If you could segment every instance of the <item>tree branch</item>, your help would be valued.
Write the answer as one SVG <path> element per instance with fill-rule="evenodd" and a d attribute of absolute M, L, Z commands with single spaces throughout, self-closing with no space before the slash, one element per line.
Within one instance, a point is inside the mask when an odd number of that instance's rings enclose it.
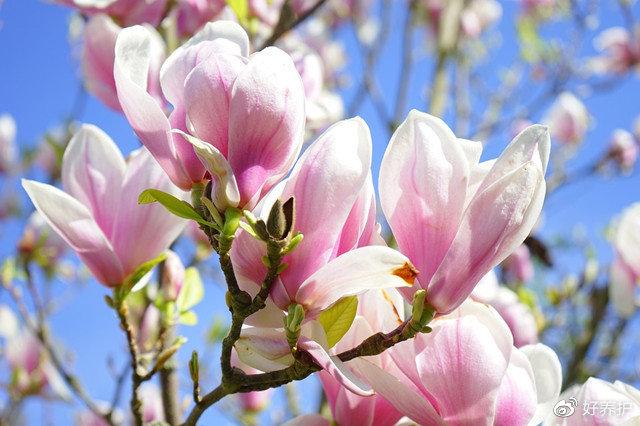
<path fill-rule="evenodd" d="M 315 4 L 291 21 L 291 17 L 289 7 L 289 3 L 287 0 L 282 8 L 279 19 L 270 37 L 260 46 L 259 50 L 265 49 L 267 47 L 275 44 L 282 36 L 302 23 L 316 12 L 327 0 L 318 0 Z"/>

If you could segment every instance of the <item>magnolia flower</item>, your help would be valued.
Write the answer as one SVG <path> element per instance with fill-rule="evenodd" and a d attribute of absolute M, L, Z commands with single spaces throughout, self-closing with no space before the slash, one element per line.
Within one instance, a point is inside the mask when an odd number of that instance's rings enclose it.
<path fill-rule="evenodd" d="M 515 281 L 522 282 L 526 282 L 532 279 L 534 274 L 534 267 L 531 258 L 530 252 L 526 245 L 522 244 L 502 263 L 502 268 L 509 282 Z"/>
<path fill-rule="evenodd" d="M 543 121 L 550 127 L 551 136 L 562 144 L 573 145 L 581 142 L 585 135 L 589 125 L 590 120 L 590 116 L 585 106 L 579 99 L 569 92 L 563 92 L 559 96 L 549 110 Z"/>
<path fill-rule="evenodd" d="M 11 373 L 11 380 L 8 385 L 12 393 L 24 396 L 33 395 L 45 395 L 47 391 L 51 392 L 50 396 L 69 400 L 70 394 L 58 372 L 50 362 L 45 351 L 37 338 L 27 330 L 20 328 L 13 312 L 6 305 L 0 305 L 0 319 L 2 323 L 0 330 L 0 336 L 3 340 L 0 351 Z"/>
<path fill-rule="evenodd" d="M 170 214 L 160 205 L 138 205 L 137 200 L 139 193 L 148 188 L 156 188 L 182 197 L 181 192 L 172 185 L 146 150 L 142 149 L 134 152 L 126 162 L 114 142 L 101 130 L 91 125 L 83 125 L 70 141 L 63 158 L 62 181 L 65 192 L 52 186 L 25 179 L 22 184 L 36 208 L 49 224 L 74 250 L 101 283 L 110 287 L 119 286 L 141 264 L 156 257 L 168 247 L 183 229 L 185 221 Z"/>
<path fill-rule="evenodd" d="M 240 359 L 248 365 L 263 371 L 280 369 L 294 361 L 282 327 L 285 309 L 294 303 L 302 305 L 305 315 L 298 348 L 306 351 L 330 374 L 354 392 L 365 393 L 361 384 L 344 374 L 340 361 L 328 355 L 324 333 L 315 319 L 319 313 L 343 297 L 357 294 L 369 289 L 405 286 L 411 285 L 416 272 L 407 258 L 396 251 L 382 246 L 366 246 L 379 241 L 375 219 L 375 203 L 370 175 L 371 141 L 367 126 L 360 118 L 338 122 L 320 136 L 307 150 L 295 166 L 289 178 L 264 199 L 261 211 L 255 213 L 266 217 L 275 198 L 286 200 L 293 196 L 296 204 L 295 230 L 302 232 L 304 238 L 295 250 L 282 260 L 289 266 L 276 278 L 271 294 L 272 303 L 246 321 L 256 327 L 245 328 L 236 346 Z M 260 260 L 266 252 L 265 244 L 253 238 L 245 231 L 240 231 L 234 243 L 231 255 L 241 288 L 253 294 L 257 292 L 267 270 Z"/>
<path fill-rule="evenodd" d="M 167 253 L 167 257 L 164 263 L 161 283 L 160 284 L 163 296 L 167 300 L 176 301 L 182 287 L 185 275 L 185 268 L 179 256 L 173 251 L 169 250 Z"/>
<path fill-rule="evenodd" d="M 174 108 L 168 118 L 161 106 L 146 90 L 151 52 L 151 38 L 148 31 L 139 26 L 127 28 L 121 32 L 116 43 L 114 74 L 121 107 L 134 130 L 174 183 L 185 191 L 204 181 L 207 171 L 215 181 L 214 203 L 222 210 L 228 206 L 251 208 L 288 172 L 300 150 L 304 128 L 304 93 L 301 80 L 290 57 L 279 49 L 271 47 L 248 57 L 249 44 L 247 35 L 239 25 L 228 21 L 218 21 L 207 25 L 191 39 L 174 51 L 161 67 L 160 78 L 164 95 Z M 178 134 L 171 129 L 179 130 L 183 134 Z"/>
<path fill-rule="evenodd" d="M 7 114 L 2 114 L 0 117 L 0 174 L 5 174 L 10 172 L 16 167 L 17 154 L 17 150 L 15 138 L 16 138 L 16 126 L 15 121 L 11 115 Z"/>
<path fill-rule="evenodd" d="M 474 300 L 490 305 L 496 310 L 508 326 L 513 336 L 514 346 L 519 348 L 526 345 L 533 344 L 538 342 L 538 328 L 535 316 L 529 307 L 523 303 L 519 301 L 518 295 L 508 288 L 498 284 L 497 276 L 494 271 L 491 271 L 483 277 L 474 289 L 471 296 Z"/>
<path fill-rule="evenodd" d="M 605 30 L 598 36 L 594 39 L 594 45 L 601 55 L 593 59 L 590 64 L 594 72 L 601 74 L 610 73 L 623 74 L 634 68 L 640 70 L 638 66 L 640 63 L 640 30 L 636 30 L 631 34 L 627 29 L 620 27 L 613 27 Z"/>
<path fill-rule="evenodd" d="M 114 67 L 116 39 L 122 28 L 113 21 L 107 14 L 96 14 L 89 19 L 84 29 L 84 41 L 81 60 L 85 83 L 87 90 L 103 102 L 106 106 L 117 111 L 121 111 L 114 78 Z M 165 55 L 165 45 L 163 39 L 152 26 L 145 24 L 144 28 L 148 31 L 150 42 L 150 58 L 147 85 L 148 91 L 161 102 L 162 94 L 159 81 L 159 70 Z"/>
<path fill-rule="evenodd" d="M 568 426 L 597 426 L 634 425 L 640 423 L 640 390 L 620 381 L 613 382 L 613 384 L 597 378 L 591 377 L 583 385 L 574 385 L 563 392 L 554 402 L 556 409 L 548 414 L 545 423 L 550 425 L 557 424 L 558 418 L 553 411 L 559 411 L 559 407 L 564 407 L 572 413 L 565 417 L 562 424 Z M 613 412 L 601 409 L 601 407 L 615 407 Z M 577 401 L 577 406 L 572 404 L 571 398 Z"/>
<path fill-rule="evenodd" d="M 153 26 L 157 26 L 162 18 L 167 4 L 169 0 L 146 0 L 142 1 L 138 0 L 54 0 L 55 2 L 75 8 L 81 13 L 85 15 L 105 14 L 117 19 L 124 26 L 147 23 Z"/>
<path fill-rule="evenodd" d="M 610 268 L 609 296 L 617 313 L 624 317 L 629 317 L 634 313 L 638 303 L 636 294 L 640 277 L 640 203 L 635 203 L 624 210 L 615 231 L 612 242 L 615 252 L 615 258 Z"/>
<path fill-rule="evenodd" d="M 479 163 L 482 147 L 480 143 L 457 139 L 441 119 L 413 110 L 393 135 L 382 160 L 379 181 L 381 205 L 401 251 L 415 264 L 420 273 L 415 287 L 401 291 L 409 301 L 415 289 L 426 289 L 428 303 L 440 313 L 449 313 L 465 300 L 480 279 L 516 249 L 529 234 L 540 214 L 546 188 L 544 177 L 549 155 L 549 134 L 544 126 L 531 126 L 516 137 L 496 160 Z"/>
<path fill-rule="evenodd" d="M 629 173 L 633 168 L 637 160 L 640 149 L 634 135 L 626 130 L 620 129 L 616 129 L 611 136 L 608 157 L 622 170 Z"/>
<path fill-rule="evenodd" d="M 486 305 L 468 301 L 448 315 L 437 318 L 431 322 L 432 332 L 418 335 L 412 340 L 405 341 L 388 350 L 392 364 L 382 367 L 367 359 L 357 358 L 349 363 L 361 376 L 366 378 L 377 393 L 386 399 L 403 414 L 419 424 L 501 424 L 516 425 L 537 424 L 549 409 L 549 404 L 556 400 L 561 388 L 561 370 L 558 358 L 550 348 L 540 344 L 516 349 L 513 345 L 509 329 L 494 310 Z"/>

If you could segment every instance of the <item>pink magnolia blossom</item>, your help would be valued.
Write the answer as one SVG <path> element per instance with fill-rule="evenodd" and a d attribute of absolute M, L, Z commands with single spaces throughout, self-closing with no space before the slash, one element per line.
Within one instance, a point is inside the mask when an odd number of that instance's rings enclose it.
<path fill-rule="evenodd" d="M 81 13 L 89 16 L 97 14 L 105 14 L 117 19 L 125 26 L 146 23 L 156 27 L 160 22 L 163 16 L 168 0 L 67 0 L 54 0 L 55 2 L 75 8 Z"/>
<path fill-rule="evenodd" d="M 2 357 L 11 373 L 11 380 L 8 385 L 12 393 L 26 396 L 31 395 L 41 395 L 64 399 L 70 399 L 70 393 L 57 371 L 50 362 L 45 351 L 37 338 L 28 330 L 19 328 L 17 319 L 12 311 L 5 305 L 0 305 L 0 337 L 2 341 L 0 347 Z"/>
<path fill-rule="evenodd" d="M 435 318 L 431 324 L 432 332 L 401 343 L 388 350 L 393 364 L 382 367 L 367 359 L 358 358 L 348 363 L 367 380 L 378 394 L 385 398 L 403 414 L 419 424 L 525 425 L 540 422 L 549 407 L 549 402 L 556 399 L 561 387 L 561 372 L 559 360 L 553 351 L 544 345 L 525 346 L 521 349 L 514 348 L 509 330 L 494 309 L 470 300 L 448 315 Z"/>
<path fill-rule="evenodd" d="M 121 111 L 114 78 L 114 68 L 116 39 L 122 28 L 113 21 L 107 14 L 96 14 L 89 19 L 84 29 L 84 40 L 82 54 L 82 65 L 85 83 L 87 90 L 103 102 L 108 107 L 117 111 Z M 147 91 L 159 100 L 163 100 L 159 80 L 159 70 L 165 56 L 165 45 L 162 38 L 153 27 L 145 24 L 145 28 L 149 35 L 150 41 L 150 58 L 147 85 Z"/>
<path fill-rule="evenodd" d="M 532 279 L 534 275 L 534 267 L 531 258 L 530 252 L 526 245 L 522 244 L 502 263 L 502 267 L 509 282 L 517 281 L 523 283 Z"/>
<path fill-rule="evenodd" d="M 381 205 L 401 251 L 415 264 L 420 274 L 413 289 L 404 289 L 403 293 L 409 301 L 413 292 L 419 288 L 427 290 L 427 301 L 439 313 L 449 313 L 464 301 L 481 278 L 510 254 L 522 243 L 535 224 L 541 211 L 546 188 L 544 178 L 549 152 L 549 134 L 544 126 L 531 126 L 518 135 L 507 147 L 498 159 L 479 163 L 482 144 L 458 139 L 441 119 L 413 110 L 393 135 L 381 164 L 379 183 Z"/>
<path fill-rule="evenodd" d="M 513 336 L 514 346 L 519 348 L 526 345 L 533 344 L 538 342 L 538 328 L 535 316 L 529 307 L 523 303 L 519 301 L 517 294 L 508 288 L 498 284 L 497 276 L 492 270 L 488 274 L 483 277 L 474 289 L 471 296 L 474 300 L 490 305 L 496 310 L 508 326 Z"/>
<path fill-rule="evenodd" d="M 556 407 L 563 406 L 572 413 L 564 418 L 562 424 L 568 426 L 599 426 L 634 425 L 640 423 L 640 390 L 620 381 L 610 383 L 598 378 L 592 377 L 581 385 L 574 385 L 563 392 L 554 402 Z M 550 410 L 544 424 L 557 424 L 558 417 Z M 575 398 L 577 406 L 571 405 L 571 398 Z M 613 411 L 601 407 L 614 407 Z"/>
<path fill-rule="evenodd" d="M 15 121 L 11 115 L 7 114 L 2 114 L 0 117 L 0 174 L 4 174 L 9 173 L 15 169 L 17 157 L 16 134 L 16 126 Z"/>
<path fill-rule="evenodd" d="M 624 210 L 617 226 L 612 242 L 615 252 L 615 258 L 610 268 L 610 274 L 609 295 L 618 314 L 624 317 L 630 317 L 635 311 L 638 304 L 637 291 L 640 280 L 640 203 L 635 203 Z"/>
<path fill-rule="evenodd" d="M 640 63 L 640 30 L 636 30 L 632 33 L 626 29 L 621 27 L 614 27 L 604 30 L 594 41 L 595 48 L 602 54 L 591 61 L 591 66 L 596 73 L 603 74 L 608 73 L 623 74 L 633 69 L 640 70 L 638 66 Z"/>
<path fill-rule="evenodd" d="M 172 53 L 162 66 L 160 76 L 164 96 L 174 107 L 168 118 L 161 106 L 146 90 L 150 58 L 150 35 L 142 26 L 131 27 L 122 31 L 117 40 L 114 73 L 120 104 L 134 130 L 174 183 L 187 191 L 196 183 L 205 182 L 207 171 L 216 183 L 214 201 L 221 210 L 230 205 L 251 208 L 289 171 L 301 147 L 304 125 L 304 94 L 300 78 L 290 57 L 277 48 L 271 47 L 247 57 L 249 48 L 248 36 L 239 25 L 228 21 L 218 21 L 207 25 L 192 38 Z"/>
<path fill-rule="evenodd" d="M 465 6 L 460 13 L 459 24 L 462 31 L 463 35 L 469 38 L 477 38 L 489 27 L 499 21 L 502 15 L 502 8 L 499 2 L 495 0 L 473 0 L 465 2 Z M 424 0 L 423 2 L 433 33 L 437 35 L 441 33 L 442 20 L 447 2 L 442 0 Z"/>
<path fill-rule="evenodd" d="M 160 284 L 163 296 L 167 300 L 175 301 L 179 294 L 183 284 L 185 275 L 185 268 L 179 256 L 173 251 L 169 250 L 167 253 L 167 257 L 164 264 L 161 283 Z"/>
<path fill-rule="evenodd" d="M 622 129 L 615 129 L 610 140 L 610 145 L 608 155 L 617 165 L 621 170 L 628 173 L 633 169 L 637 160 L 639 154 L 640 148 L 633 134 L 626 130 Z"/>
<path fill-rule="evenodd" d="M 384 246 L 367 246 L 378 241 L 375 220 L 375 203 L 370 175 L 371 141 L 367 126 L 360 118 L 340 122 L 331 127 L 310 146 L 295 166 L 290 177 L 264 199 L 260 215 L 268 215 L 271 204 L 277 197 L 284 201 L 293 195 L 296 203 L 295 229 L 303 233 L 304 238 L 297 248 L 283 259 L 288 266 L 277 279 L 271 294 L 272 304 L 246 321 L 256 327 L 245 328 L 236 346 L 240 359 L 247 364 L 263 371 L 278 369 L 294 361 L 282 328 L 284 311 L 292 302 L 302 305 L 305 311 L 305 321 L 298 347 L 306 351 L 331 375 L 354 392 L 367 393 L 357 380 L 345 374 L 340 361 L 329 355 L 323 331 L 315 319 L 319 313 L 343 297 L 360 293 L 369 289 L 394 287 L 411 285 L 415 271 L 406 257 Z M 240 231 L 234 243 L 231 254 L 237 276 L 242 287 L 253 295 L 257 292 L 266 272 L 260 258 L 266 253 L 265 244 L 253 238 L 245 231 Z"/>
<path fill-rule="evenodd" d="M 84 125 L 70 141 L 63 158 L 62 181 L 65 192 L 52 186 L 25 179 L 22 184 L 36 208 L 53 228 L 74 250 L 101 283 L 110 287 L 118 286 L 142 263 L 156 257 L 168 247 L 183 229 L 185 221 L 170 214 L 160 205 L 138 205 L 137 198 L 142 191 L 148 188 L 155 188 L 180 196 L 184 196 L 166 177 L 146 150 L 138 150 L 126 161 L 112 140 L 96 126 Z"/>
<path fill-rule="evenodd" d="M 574 95 L 568 92 L 563 92 L 559 96 L 549 110 L 543 121 L 550 127 L 551 136 L 561 144 L 574 145 L 582 141 L 588 129 L 590 122 L 590 116 L 584 104 Z"/>

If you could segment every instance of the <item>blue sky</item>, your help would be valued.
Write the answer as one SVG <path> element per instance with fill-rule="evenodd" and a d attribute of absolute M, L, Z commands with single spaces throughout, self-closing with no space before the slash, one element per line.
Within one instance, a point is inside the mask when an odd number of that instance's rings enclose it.
<path fill-rule="evenodd" d="M 5 0 L 0 12 L 0 112 L 9 112 L 15 117 L 18 129 L 18 140 L 21 147 L 34 146 L 45 131 L 65 118 L 71 109 L 79 86 L 77 52 L 69 46 L 67 25 L 70 15 L 67 9 L 34 0 Z M 87 285 L 71 290 L 77 296 L 54 316 L 52 323 L 54 334 L 63 345 L 74 350 L 73 367 L 96 399 L 110 399 L 113 383 L 105 362 L 112 355 L 120 366 L 124 360 L 121 352 L 124 342 L 113 315 L 103 302 L 104 288 L 92 281 Z M 602 259 L 609 260 L 611 252 L 602 236 L 603 230 L 613 216 L 631 203 L 640 199 L 640 178 L 637 172 L 627 177 L 611 179 L 591 178 L 560 191 L 551 198 L 546 208 L 543 235 L 550 237 L 561 233 L 565 235 L 577 226 L 583 226 L 589 236 L 596 242 Z M 603 96 L 588 98 L 585 102 L 596 121 L 584 143 L 584 150 L 572 164 L 577 166 L 590 163 L 604 150 L 612 130 L 618 127 L 630 128 L 639 111 L 640 80 L 634 75 L 615 90 Z M 90 96 L 80 120 L 98 125 L 110 135 L 126 153 L 135 148 L 138 144 L 127 122 L 119 115 L 105 108 Z M 183 351 L 183 362 L 192 349 L 200 348 L 205 327 L 216 312 L 224 318 L 223 293 L 213 277 L 207 280 L 207 296 L 196 310 L 201 318 L 200 326 L 180 330 L 190 339 Z M 517 10 L 517 1 L 504 2 L 505 16 L 500 26 L 503 36 L 501 50 L 483 70 L 481 77 L 490 82 L 518 54 L 511 41 L 514 37 L 513 17 Z M 390 111 L 398 80 L 397 66 L 400 56 L 401 31 L 394 30 L 383 53 L 377 77 Z M 377 118 L 370 102 L 366 102 L 358 113 L 370 124 L 374 143 L 374 180 L 388 139 L 388 134 Z M 57 424 L 67 424 L 75 408 L 58 404 L 51 411 L 48 405 L 29 403 L 28 407 L 30 424 L 43 424 L 43 416 Z M 428 58 L 417 65 L 410 97 L 411 108 L 425 109 L 424 80 L 416 77 L 432 71 Z M 350 60 L 347 71 L 356 81 L 361 69 L 358 50 L 350 31 L 341 31 L 338 36 L 344 41 Z M 3 244 L 0 248 L 0 257 L 7 254 L 21 229 L 22 223 L 11 221 L 1 226 Z M 615 2 L 602 2 L 601 28 L 622 24 Z M 315 407 L 317 390 L 314 380 L 308 380 L 309 386 L 300 386 L 304 411 Z M 488 157 L 494 156 L 510 139 L 505 130 L 487 146 Z M 396 6 L 393 16 L 394 28 L 400 28 L 402 18 Z M 3 182 L 3 190 L 23 191 L 13 182 Z M 203 419 L 203 424 L 213 424 L 213 412 Z M 575 262 L 569 262 L 561 268 L 568 271 L 576 267 Z M 345 89 L 346 99 L 353 97 L 353 89 Z M 550 32 L 559 34 L 564 29 L 551 27 Z M 183 382 L 185 395 L 189 392 L 185 375 Z M 0 293 L 0 303 L 6 302 L 6 296 Z M 636 5 L 634 12 L 640 18 L 640 10 Z M 69 290 L 58 284 L 58 291 Z M 536 88 L 532 87 L 530 96 L 534 96 Z"/>

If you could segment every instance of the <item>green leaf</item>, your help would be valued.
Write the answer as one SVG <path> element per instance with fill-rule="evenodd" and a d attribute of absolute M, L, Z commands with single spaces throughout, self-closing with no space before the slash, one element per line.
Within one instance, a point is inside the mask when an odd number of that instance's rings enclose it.
<path fill-rule="evenodd" d="M 149 204 L 157 201 L 173 214 L 179 217 L 192 220 L 205 225 L 215 227 L 216 225 L 207 221 L 188 203 L 168 193 L 155 189 L 146 189 L 138 196 L 138 204 Z"/>
<path fill-rule="evenodd" d="M 186 312 L 201 301 L 204 295 L 204 289 L 199 272 L 196 267 L 190 267 L 185 270 L 183 285 L 176 301 L 176 305 L 179 312 L 182 313 Z"/>
<path fill-rule="evenodd" d="M 193 326 L 197 324 L 198 320 L 197 314 L 195 312 L 191 311 L 187 311 L 181 313 L 178 319 L 179 323 L 184 325 Z"/>
<path fill-rule="evenodd" d="M 340 341 L 349 329 L 355 318 L 358 304 L 358 300 L 356 296 L 349 296 L 341 299 L 325 310 L 321 312 L 318 319 L 324 330 L 326 335 L 328 344 L 330 348 Z"/>
<path fill-rule="evenodd" d="M 249 8 L 248 0 L 227 0 L 226 2 L 229 7 L 233 10 L 237 17 L 239 22 L 244 25 L 248 22 Z"/>
<path fill-rule="evenodd" d="M 16 262 L 14 257 L 8 257 L 4 262 L 0 268 L 0 279 L 4 285 L 9 285 L 13 281 L 16 276 Z"/>
<path fill-rule="evenodd" d="M 144 277 L 158 264 L 166 259 L 166 253 L 163 252 L 155 258 L 145 262 L 136 268 L 136 270 L 126 278 L 123 284 L 115 289 L 115 296 L 116 304 L 120 303 L 133 291 L 137 291 L 135 287 L 141 280 Z"/>

